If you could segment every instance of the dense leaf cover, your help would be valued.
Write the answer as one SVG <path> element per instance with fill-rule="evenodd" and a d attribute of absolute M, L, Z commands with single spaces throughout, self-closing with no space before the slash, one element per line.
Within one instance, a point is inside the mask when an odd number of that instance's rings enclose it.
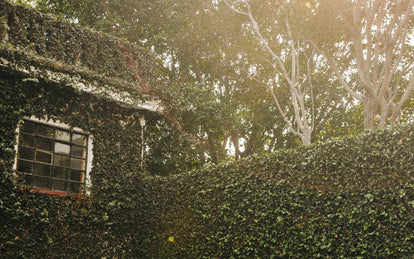
<path fill-rule="evenodd" d="M 110 249 L 118 246 L 108 245 L 108 239 L 97 240 L 106 234 L 100 231 L 110 227 L 107 216 L 112 214 L 110 208 L 120 203 L 111 203 L 114 197 L 123 197 L 125 190 L 128 195 L 124 202 L 128 208 L 136 205 L 129 193 L 146 193 L 138 190 L 126 191 L 131 186 L 141 186 L 140 182 L 145 175 L 152 174 L 168 175 L 197 166 L 195 162 L 197 154 L 192 154 L 187 158 L 181 159 L 189 154 L 178 151 L 186 143 L 177 132 L 157 116 L 151 113 L 120 106 L 116 103 L 85 93 L 76 92 L 70 87 L 34 78 L 28 78 L 23 74 L 5 69 L 0 71 L 0 168 L 1 172 L 0 201 L 0 223 L 1 229 L 0 256 L 42 257 L 46 254 L 52 256 L 60 256 L 64 254 L 89 256 L 101 253 L 94 250 L 89 251 L 88 246 L 99 245 L 101 241 Z M 92 182 L 91 192 L 93 198 L 59 197 L 47 196 L 17 187 L 13 183 L 14 177 L 12 169 L 15 155 L 16 128 L 23 118 L 33 116 L 37 117 L 58 120 L 69 125 L 87 130 L 93 137 L 93 167 L 90 174 Z M 153 140 L 145 142 L 148 152 L 145 156 L 145 160 L 141 167 L 141 127 L 139 121 L 141 115 L 146 115 L 147 123 L 144 136 Z M 128 222 L 146 222 L 134 220 L 138 214 L 125 214 L 122 228 L 131 229 Z M 124 231 L 120 231 L 124 243 Z M 139 209 L 139 211 L 146 213 L 147 209 Z M 114 238 L 115 242 L 119 242 L 119 236 Z M 170 161 L 174 159 L 179 162 Z"/>
<path fill-rule="evenodd" d="M 168 177 L 143 177 L 136 155 L 137 136 L 133 134 L 139 127 L 131 121 L 129 126 L 122 128 L 119 121 L 131 116 L 131 112 L 85 94 L 75 95 L 71 90 L 54 85 L 19 80 L 17 76 L 7 80 L 3 77 L 1 92 L 1 147 L 0 254 L 9 257 L 35 258 L 42 257 L 102 257 L 178 258 L 217 257 L 223 258 L 312 257 L 408 257 L 414 253 L 414 183 L 412 173 L 414 166 L 414 130 L 412 125 L 390 130 L 377 131 L 359 136 L 332 140 L 328 142 L 303 148 L 281 150 L 265 156 L 252 156 L 246 159 L 226 164 L 208 165 L 203 169 Z M 46 115 L 63 119 L 72 125 L 89 129 L 94 136 L 94 159 L 92 196 L 84 198 L 50 196 L 15 187 L 12 182 L 12 168 L 14 154 L 15 126 L 23 116 L 33 114 L 39 116 Z"/>
<path fill-rule="evenodd" d="M 100 33 L 65 22 L 50 15 L 45 15 L 28 8 L 19 5 L 15 5 L 3 0 L 0 4 L 0 51 L 4 65 L 9 66 L 14 69 L 19 68 L 30 76 L 50 79 L 51 72 L 69 75 L 66 84 L 76 86 L 76 84 L 97 85 L 104 89 L 117 93 L 121 93 L 127 91 L 132 98 L 143 99 L 147 95 L 151 95 L 150 85 L 161 85 L 157 76 L 156 60 L 146 50 L 123 40 Z"/>
<path fill-rule="evenodd" d="M 226 164 L 208 165 L 202 169 L 167 177 L 144 177 L 138 154 L 141 149 L 139 114 L 136 110 L 123 107 L 89 94 L 75 92 L 66 86 L 27 77 L 3 69 L 0 74 L 0 257 L 10 258 L 79 257 L 187 258 L 236 258 L 359 257 L 406 258 L 414 255 L 414 149 L 414 126 L 410 125 L 398 128 L 372 132 L 364 135 L 331 140 L 325 143 L 294 149 L 288 149 L 261 156 L 251 156 L 243 160 Z M 93 186 L 89 197 L 68 197 L 50 196 L 14 186 L 13 181 L 13 163 L 16 126 L 23 117 L 31 115 L 58 119 L 73 126 L 88 130 L 94 137 L 94 166 L 91 174 Z M 175 142 L 181 136 L 165 123 L 150 118 L 147 126 L 149 153 L 144 167 L 152 173 L 166 175 L 191 168 L 199 163 L 197 154 L 183 153 L 185 141 Z M 31 51 L 53 48 L 51 44 L 36 42 Z M 7 54 L 25 38 L 20 38 L 9 48 L 5 48 L 2 54 Z M 17 25 L 26 22 L 8 16 L 8 21 L 15 21 Z M 49 69 L 57 63 L 48 63 Z M 15 50 L 16 59 L 20 52 Z M 49 22 L 59 22 L 51 18 Z"/>

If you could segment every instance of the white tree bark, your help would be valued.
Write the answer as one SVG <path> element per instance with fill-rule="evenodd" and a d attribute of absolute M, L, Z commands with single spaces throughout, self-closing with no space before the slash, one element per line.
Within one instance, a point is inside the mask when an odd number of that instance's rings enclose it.
<path fill-rule="evenodd" d="M 387 125 L 394 126 L 399 118 L 404 104 L 412 97 L 414 85 L 414 57 L 407 48 L 407 44 L 411 44 L 408 38 L 414 34 L 410 30 L 413 20 L 413 14 L 414 0 L 403 0 L 399 1 L 383 0 L 345 0 L 341 3 L 346 3 L 351 9 L 339 13 L 344 21 L 344 25 L 351 34 L 348 42 L 342 42 L 338 44 L 348 47 L 344 53 L 338 48 L 338 53 L 328 53 L 319 49 L 320 53 L 324 54 L 337 77 L 346 91 L 353 97 L 362 103 L 364 107 L 364 129 L 382 128 Z M 357 71 L 358 84 L 351 82 L 349 75 L 353 68 Z M 352 56 L 351 62 L 343 62 L 342 58 Z M 380 118 L 377 123 L 374 117 Z"/>
<path fill-rule="evenodd" d="M 225 3 L 234 11 L 248 17 L 252 25 L 253 30 L 264 49 L 272 58 L 274 61 L 281 77 L 288 85 L 290 92 L 294 115 L 294 125 L 287 115 L 286 110 L 282 108 L 276 90 L 280 83 L 278 79 L 279 78 L 276 74 L 272 83 L 260 81 L 268 90 L 274 101 L 278 111 L 292 133 L 300 138 L 303 144 L 307 145 L 311 144 L 311 138 L 314 127 L 314 103 L 312 99 L 311 103 L 312 107 L 310 108 L 311 113 L 305 104 L 305 98 L 306 96 L 302 89 L 304 84 L 308 84 L 311 88 L 311 81 L 309 77 L 312 73 L 309 69 L 310 69 L 309 63 L 312 59 L 312 57 L 308 57 L 308 64 L 306 72 L 302 72 L 298 62 L 301 51 L 300 43 L 293 40 L 288 22 L 286 22 L 288 30 L 289 38 L 288 40 L 290 56 L 289 61 L 285 61 L 269 46 L 268 41 L 263 35 L 255 18 L 253 15 L 248 1 L 237 1 L 231 2 L 224 0 Z M 242 10 L 235 7 L 235 2 L 242 2 L 246 8 L 246 10 Z M 289 73 L 285 63 L 288 62 L 291 67 L 291 72 Z M 306 97 L 313 98 L 313 94 L 311 94 Z M 304 78 L 305 76 L 306 80 L 300 80 Z"/>

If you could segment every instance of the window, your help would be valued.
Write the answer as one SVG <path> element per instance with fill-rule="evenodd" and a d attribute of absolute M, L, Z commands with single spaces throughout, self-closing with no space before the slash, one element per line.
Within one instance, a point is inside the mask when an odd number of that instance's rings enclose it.
<path fill-rule="evenodd" d="M 85 186 L 89 183 L 88 175 L 91 165 L 91 137 L 81 129 L 73 129 L 64 124 L 48 122 L 31 118 L 29 119 L 24 119 L 24 123 L 18 128 L 18 133 L 17 154 L 15 168 L 18 175 L 18 184 L 40 190 L 41 192 L 62 194 L 67 193 L 81 194 Z"/>

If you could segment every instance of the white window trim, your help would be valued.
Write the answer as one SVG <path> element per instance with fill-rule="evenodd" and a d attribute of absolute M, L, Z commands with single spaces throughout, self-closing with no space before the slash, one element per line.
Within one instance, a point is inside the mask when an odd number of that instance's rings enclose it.
<path fill-rule="evenodd" d="M 90 189 L 92 185 L 91 182 L 90 173 L 92 169 L 93 165 L 92 163 L 93 159 L 93 136 L 88 132 L 77 127 L 71 127 L 68 125 L 63 123 L 59 120 L 55 120 L 47 119 L 40 119 L 34 116 L 29 117 L 23 117 L 23 119 L 37 123 L 45 124 L 66 130 L 71 130 L 88 135 L 87 158 L 86 164 L 85 179 L 85 195 L 90 196 Z M 17 172 L 17 156 L 18 152 L 19 140 L 20 129 L 21 125 L 18 125 L 16 129 L 15 153 L 15 157 L 13 166 L 13 170 Z"/>

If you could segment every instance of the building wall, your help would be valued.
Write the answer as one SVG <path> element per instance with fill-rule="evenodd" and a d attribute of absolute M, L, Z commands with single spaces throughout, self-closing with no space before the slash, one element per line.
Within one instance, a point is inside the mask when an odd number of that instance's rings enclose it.
<path fill-rule="evenodd" d="M 90 94 L 76 92 L 71 88 L 45 82 L 30 78 L 21 78 L 17 75 L 0 72 L 1 98 L 0 106 L 2 115 L 0 118 L 2 142 L 2 156 L 4 166 L 8 168 L 12 166 L 15 154 L 12 148 L 15 144 L 16 127 L 22 118 L 34 116 L 41 119 L 57 120 L 72 127 L 77 127 L 90 133 L 93 137 L 93 166 L 90 174 L 92 186 L 91 191 L 98 195 L 118 186 L 124 181 L 129 181 L 135 178 L 144 176 L 141 158 L 142 144 L 140 119 L 143 115 L 147 117 L 147 128 L 151 128 L 154 121 L 146 112 L 123 107 L 113 102 L 98 98 Z"/>

